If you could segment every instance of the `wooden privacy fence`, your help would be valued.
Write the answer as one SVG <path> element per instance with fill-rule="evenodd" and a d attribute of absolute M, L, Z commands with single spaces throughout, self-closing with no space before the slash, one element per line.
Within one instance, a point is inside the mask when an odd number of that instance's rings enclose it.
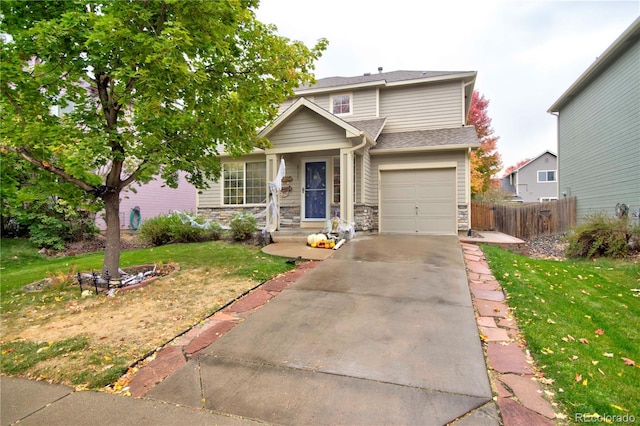
<path fill-rule="evenodd" d="M 475 230 L 495 230 L 519 238 L 524 239 L 542 235 L 551 235 L 563 233 L 576 224 L 576 197 L 569 197 L 558 200 L 538 203 L 530 203 L 518 205 L 510 204 L 506 205 L 472 200 L 471 207 L 471 227 Z"/>

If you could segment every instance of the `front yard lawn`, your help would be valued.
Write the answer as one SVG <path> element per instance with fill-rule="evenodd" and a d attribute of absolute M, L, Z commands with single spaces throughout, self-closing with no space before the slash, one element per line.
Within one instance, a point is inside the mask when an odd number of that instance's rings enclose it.
<path fill-rule="evenodd" d="M 122 252 L 121 267 L 160 262 L 179 264 L 180 270 L 157 280 L 144 288 L 117 293 L 113 298 L 103 294 L 81 297 L 77 282 L 63 279 L 70 272 L 100 270 L 103 253 L 60 258 L 44 258 L 25 240 L 1 240 L 1 296 L 0 313 L 2 332 L 0 339 L 0 373 L 44 379 L 79 387 L 97 389 L 114 382 L 134 363 L 260 283 L 292 268 L 284 259 L 263 254 L 258 247 L 226 243 L 221 241 L 201 243 L 172 245 Z M 48 276 L 59 277 L 54 284 L 38 292 L 23 292 L 24 285 Z"/>
<path fill-rule="evenodd" d="M 576 421 L 588 415 L 609 416 L 633 416 L 640 421 L 640 290 L 640 268 L 639 259 L 615 261 L 601 259 L 559 261 L 532 259 L 492 246 L 482 246 L 483 250 L 493 273 L 502 286 L 532 355 L 548 383 L 553 389 L 555 401 L 559 402 L 571 421 Z"/>

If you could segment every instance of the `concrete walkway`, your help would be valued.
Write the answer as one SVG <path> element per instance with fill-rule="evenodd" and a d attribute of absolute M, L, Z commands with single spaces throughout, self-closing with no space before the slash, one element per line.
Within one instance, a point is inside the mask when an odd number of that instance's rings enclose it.
<path fill-rule="evenodd" d="M 444 424 L 469 425 L 498 424 L 498 417 L 491 390 L 470 294 L 462 253 L 457 236 L 428 236 L 375 235 L 359 237 L 307 272 L 276 298 L 254 291 L 265 305 L 251 314 L 233 317 L 234 310 L 219 313 L 232 317 L 233 327 L 224 326 L 215 336 L 225 334 L 209 346 L 195 349 L 191 342 L 192 357 L 156 386 L 144 390 L 144 399 L 127 398 L 96 392 L 74 392 L 70 388 L 2 377 L 2 425 L 21 419 L 21 424 L 234 424 L 254 421 L 284 424 Z M 220 318 L 213 328 L 225 322 Z"/>

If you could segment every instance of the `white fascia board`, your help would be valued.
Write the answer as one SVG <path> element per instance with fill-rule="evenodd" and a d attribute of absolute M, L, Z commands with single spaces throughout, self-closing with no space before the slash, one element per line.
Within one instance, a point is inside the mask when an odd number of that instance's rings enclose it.
<path fill-rule="evenodd" d="M 472 72 L 453 74 L 439 76 L 433 77 L 429 77 L 420 79 L 404 80 L 395 82 L 387 83 L 386 86 L 389 87 L 410 85 L 417 84 L 437 82 L 442 81 L 462 79 L 473 79 L 477 76 L 477 72 L 473 71 Z"/>
<path fill-rule="evenodd" d="M 375 81 L 355 84 L 339 86 L 334 86 L 315 89 L 314 88 L 294 90 L 294 93 L 299 96 L 302 96 L 311 94 L 333 92 L 340 92 L 349 90 L 354 89 L 371 87 L 382 86 L 386 86 L 386 81 L 384 80 Z"/>
<path fill-rule="evenodd" d="M 480 147 L 480 144 L 464 145 L 451 144 L 449 145 L 429 146 L 423 147 L 396 148 L 384 149 L 373 149 L 369 151 L 370 155 L 397 154 L 412 153 L 416 153 L 432 151 L 436 151 L 443 150 L 441 151 L 461 150 L 476 149 Z"/>

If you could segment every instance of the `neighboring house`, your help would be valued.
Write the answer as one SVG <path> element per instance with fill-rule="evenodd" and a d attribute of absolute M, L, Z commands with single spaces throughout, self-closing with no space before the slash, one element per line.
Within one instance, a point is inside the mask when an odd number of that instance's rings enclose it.
<path fill-rule="evenodd" d="M 120 193 L 120 228 L 133 230 L 138 228 L 142 221 L 164 214 L 168 214 L 174 211 L 181 211 L 193 214 L 196 212 L 196 188 L 186 180 L 185 173 L 179 172 L 178 188 L 173 189 L 165 185 L 161 179 L 155 179 L 146 184 L 132 184 Z M 106 224 L 103 217 L 103 211 L 96 215 L 96 224 L 100 230 L 106 230 Z"/>
<path fill-rule="evenodd" d="M 579 222 L 591 213 L 602 212 L 613 215 L 618 203 L 626 204 L 631 211 L 637 212 L 640 207 L 640 17 L 633 23 L 569 88 L 547 111 L 558 116 L 559 196 L 575 196 L 577 201 L 577 213 Z"/>
<path fill-rule="evenodd" d="M 501 180 L 501 187 L 515 196 L 513 201 L 524 202 L 540 202 L 553 200 L 557 200 L 558 196 L 557 177 L 557 158 L 556 154 L 546 150 L 545 152 L 536 157 L 505 176 Z"/>
<path fill-rule="evenodd" d="M 356 230 L 377 230 L 381 232 L 432 234 L 453 234 L 470 229 L 470 151 L 480 146 L 474 127 L 465 125 L 477 72 L 445 72 L 395 71 L 354 77 L 336 77 L 320 79 L 315 85 L 297 89 L 295 97 L 281 106 L 281 115 L 260 133 L 272 143 L 271 148 L 256 151 L 237 159 L 222 157 L 223 174 L 220 180 L 198 196 L 198 212 L 223 223 L 238 211 L 263 212 L 269 196 L 268 182 L 274 180 L 282 159 L 287 167 L 282 179 L 283 191 L 279 196 L 279 219 L 274 228 L 323 228 L 327 220 L 336 216 L 348 223 L 355 223 Z"/>

